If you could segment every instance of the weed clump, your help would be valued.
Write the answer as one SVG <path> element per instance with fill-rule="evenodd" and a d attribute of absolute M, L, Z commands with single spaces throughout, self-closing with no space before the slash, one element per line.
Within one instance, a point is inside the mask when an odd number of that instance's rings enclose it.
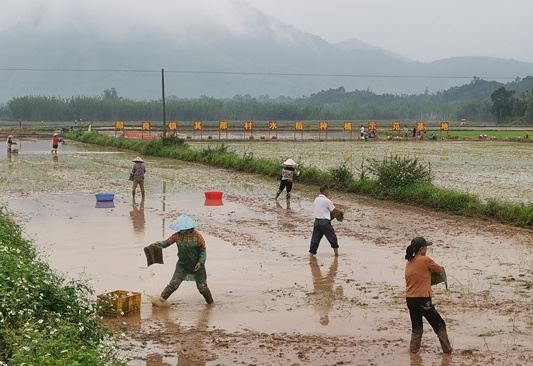
<path fill-rule="evenodd" d="M 397 155 L 390 155 L 381 161 L 371 160 L 369 162 L 368 170 L 370 174 L 376 177 L 377 183 L 381 186 L 388 189 L 403 188 L 419 184 L 424 184 L 431 185 L 432 181 L 432 176 L 430 166 L 429 164 L 421 164 L 416 158 L 400 157 Z"/>

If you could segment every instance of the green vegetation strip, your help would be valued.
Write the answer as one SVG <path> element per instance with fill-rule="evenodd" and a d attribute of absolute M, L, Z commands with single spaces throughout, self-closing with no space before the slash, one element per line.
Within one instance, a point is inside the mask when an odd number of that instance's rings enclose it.
<path fill-rule="evenodd" d="M 301 166 L 302 172 L 299 178 L 300 183 L 311 185 L 328 184 L 335 189 L 379 199 L 399 202 L 432 210 L 477 219 L 494 221 L 513 226 L 533 229 L 533 206 L 503 202 L 492 199 L 484 203 L 478 197 L 463 193 L 438 188 L 432 185 L 432 174 L 429 166 L 419 162 L 414 158 L 404 158 L 396 156 L 390 156 L 380 161 L 366 160 L 361 165 L 357 179 L 345 165 L 326 171 Z M 200 151 L 190 149 L 184 140 L 174 136 L 159 139 L 143 140 L 110 137 L 101 135 L 97 132 L 85 133 L 80 131 L 64 134 L 64 137 L 82 142 L 136 151 L 140 154 L 172 158 L 192 162 L 199 162 L 220 167 L 277 178 L 281 170 L 281 163 L 246 155 L 241 157 L 230 151 L 222 144 L 213 149 L 209 147 Z"/>
<path fill-rule="evenodd" d="M 83 283 L 66 281 L 51 270 L 48 265 L 39 260 L 36 252 L 31 243 L 22 238 L 20 229 L 9 220 L 4 207 L 0 214 L 0 365 L 124 365 L 124 363 L 115 359 L 114 351 L 117 340 L 102 324 L 97 314 L 90 288 Z"/>

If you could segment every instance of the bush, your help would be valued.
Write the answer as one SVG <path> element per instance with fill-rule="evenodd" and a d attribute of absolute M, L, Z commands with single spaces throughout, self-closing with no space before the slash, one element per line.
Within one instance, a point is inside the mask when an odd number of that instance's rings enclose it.
<path fill-rule="evenodd" d="M 431 184 L 432 180 L 430 165 L 421 164 L 416 158 L 411 158 L 405 157 L 401 158 L 397 155 L 390 155 L 389 157 L 385 157 L 383 161 L 369 160 L 368 172 L 377 178 L 377 183 L 387 189 L 397 188 L 401 188 L 417 184 Z"/>

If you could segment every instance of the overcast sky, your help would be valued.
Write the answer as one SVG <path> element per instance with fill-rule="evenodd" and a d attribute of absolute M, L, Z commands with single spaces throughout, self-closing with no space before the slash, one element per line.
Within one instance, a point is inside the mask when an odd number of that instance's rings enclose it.
<path fill-rule="evenodd" d="M 418 61 L 429 61 L 458 56 L 489 56 L 529 62 L 533 62 L 533 0 L 447 0 L 443 1 L 429 0 L 247 0 L 250 4 L 283 22 L 294 26 L 299 29 L 319 36 L 332 43 L 339 42 L 351 38 L 356 38 L 369 44 L 395 52 Z M 83 2 L 85 6 L 100 7 L 98 13 L 108 13 L 109 8 L 120 11 L 122 17 L 126 17 L 132 12 L 139 18 L 152 12 L 156 14 L 169 4 L 174 7 L 187 7 L 188 12 L 195 12 L 194 17 L 189 16 L 188 20 L 209 21 L 217 14 L 231 25 L 230 12 L 225 9 L 232 0 L 56 0 L 25 0 L 15 1 L 1 0 L 0 5 L 0 30 L 15 25 L 43 2 L 74 5 Z M 116 19 L 116 24 L 120 26 L 120 19 Z M 209 17 L 203 18 L 208 13 Z"/>
<path fill-rule="evenodd" d="M 330 42 L 338 42 L 353 37 L 375 46 L 390 50 L 416 60 L 427 61 L 457 56 L 490 56 L 529 62 L 533 62 L 533 0 L 447 0 L 443 1 L 429 0 L 249 0 L 254 6 L 275 17 L 300 29 L 320 36 Z"/>

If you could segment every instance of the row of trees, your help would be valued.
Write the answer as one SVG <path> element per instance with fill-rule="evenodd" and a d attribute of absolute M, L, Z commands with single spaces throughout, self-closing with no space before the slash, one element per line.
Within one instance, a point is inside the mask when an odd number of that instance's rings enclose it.
<path fill-rule="evenodd" d="M 318 104 L 308 104 L 260 102 L 255 99 L 234 101 L 209 98 L 187 100 L 171 100 L 166 102 L 166 119 L 180 121 L 205 120 L 340 120 L 363 120 L 367 119 L 386 120 L 459 120 L 463 118 L 474 121 L 491 121 L 495 119 L 490 113 L 492 105 L 489 101 L 479 101 L 440 103 L 428 101 L 412 101 L 400 99 L 385 104 L 371 103 L 362 103 L 356 99 L 348 99 L 340 103 Z M 137 101 L 126 99 L 108 99 L 101 97 L 86 97 L 80 96 L 67 99 L 44 96 L 25 96 L 11 99 L 0 113 L 3 120 L 50 121 L 72 121 L 76 120 L 95 121 L 105 121 L 122 120 L 127 121 L 162 120 L 162 101 Z"/>
<path fill-rule="evenodd" d="M 515 97 L 515 91 L 509 90 L 502 86 L 491 93 L 490 98 L 459 101 L 437 101 L 435 96 L 424 95 L 412 96 L 378 95 L 370 91 L 356 91 L 347 93 L 343 87 L 332 89 L 298 99 L 270 100 L 260 100 L 247 96 L 237 96 L 232 99 L 218 99 L 206 97 L 191 99 L 170 98 L 166 103 L 166 119 L 178 121 L 255 120 L 439 120 L 454 121 L 461 120 L 526 124 L 533 121 L 533 91 L 526 91 Z M 120 97 L 115 89 L 107 89 L 98 97 L 77 96 L 65 99 L 57 97 L 31 95 L 13 98 L 0 108 L 0 119 L 9 120 L 44 121 L 111 121 L 115 120 L 134 121 L 146 120 L 153 121 L 162 119 L 162 100 L 138 101 Z M 475 80 L 470 84 L 472 88 L 487 87 L 487 82 Z M 461 94 L 467 93 L 468 88 L 462 88 Z"/>

